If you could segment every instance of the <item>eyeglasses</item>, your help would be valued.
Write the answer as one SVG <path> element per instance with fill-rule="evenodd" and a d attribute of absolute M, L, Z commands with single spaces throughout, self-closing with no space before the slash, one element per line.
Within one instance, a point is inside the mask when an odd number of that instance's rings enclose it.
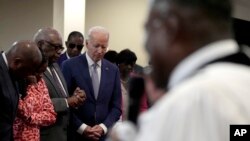
<path fill-rule="evenodd" d="M 79 50 L 83 50 L 82 49 L 84 45 L 79 45 L 71 43 L 70 42 L 68 46 L 70 49 L 74 49 L 75 47 Z"/>
<path fill-rule="evenodd" d="M 57 45 L 49 42 L 49 41 L 43 40 L 50 45 L 50 46 L 54 48 L 56 52 L 61 51 L 65 48 L 61 45 Z"/>

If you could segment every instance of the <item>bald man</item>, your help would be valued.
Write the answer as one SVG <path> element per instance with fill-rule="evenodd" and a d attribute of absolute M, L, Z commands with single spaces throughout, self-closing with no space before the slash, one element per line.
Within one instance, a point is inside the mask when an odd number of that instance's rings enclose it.
<path fill-rule="evenodd" d="M 68 129 L 69 113 L 69 108 L 76 108 L 82 103 L 86 97 L 85 92 L 76 87 L 73 92 L 71 97 L 69 97 L 67 86 L 63 76 L 57 63 L 56 63 L 63 49 L 62 44 L 62 40 L 60 34 L 55 29 L 51 28 L 45 28 L 41 29 L 35 34 L 34 39 L 38 46 L 38 47 L 42 49 L 48 58 L 49 62 L 47 70 L 44 72 L 43 79 L 45 80 L 47 88 L 48 88 L 50 97 L 52 101 L 54 108 L 57 113 L 57 119 L 55 124 L 45 128 L 41 128 L 41 141 L 52 141 L 56 140 L 63 141 L 67 141 Z M 68 139 L 69 141 L 73 139 Z"/>
<path fill-rule="evenodd" d="M 31 41 L 24 40 L 22 41 L 15 42 L 9 50 L 0 54 L 0 109 L 1 107 L 0 114 L 0 141 L 13 141 L 13 128 L 12 128 L 16 113 L 19 98 L 18 87 L 16 84 L 17 81 L 29 75 L 35 74 L 36 71 L 42 60 L 41 54 L 36 44 Z"/>
<path fill-rule="evenodd" d="M 62 64 L 62 70 L 66 80 L 70 94 L 75 88 L 79 87 L 84 90 L 85 90 L 87 97 L 85 104 L 74 110 L 75 116 L 72 121 L 74 125 L 74 131 L 76 135 L 77 141 L 86 140 L 84 141 L 104 140 L 108 129 L 118 120 L 121 114 L 121 92 L 119 72 L 118 68 L 113 64 L 103 58 L 108 46 L 109 38 L 109 32 L 105 28 L 101 27 L 92 27 L 88 33 L 88 39 L 86 40 L 86 44 L 87 52 L 82 55 L 73 58 L 66 61 Z"/>

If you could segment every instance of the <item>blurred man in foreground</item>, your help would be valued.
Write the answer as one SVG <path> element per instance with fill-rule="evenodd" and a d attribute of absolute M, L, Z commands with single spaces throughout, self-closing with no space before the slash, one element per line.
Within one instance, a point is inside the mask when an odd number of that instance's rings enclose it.
<path fill-rule="evenodd" d="M 148 112 L 141 116 L 140 121 L 140 129 L 136 141 L 225 141 L 229 141 L 229 128 L 230 124 L 250 124 L 250 105 L 249 101 L 250 97 L 249 90 L 250 76 L 249 59 L 240 49 L 233 38 L 231 27 L 231 4 L 229 0 L 155 0 L 151 4 L 150 12 L 146 25 L 147 37 L 146 44 L 146 48 L 150 55 L 153 68 L 153 78 L 156 83 L 165 83 L 168 91 Z"/>

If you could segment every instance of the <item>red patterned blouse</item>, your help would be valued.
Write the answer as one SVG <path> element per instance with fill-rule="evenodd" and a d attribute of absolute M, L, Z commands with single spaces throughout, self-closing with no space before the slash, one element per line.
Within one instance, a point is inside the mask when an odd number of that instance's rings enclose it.
<path fill-rule="evenodd" d="M 56 119 L 56 113 L 55 113 L 53 105 L 48 93 L 48 90 L 43 79 L 41 79 L 37 84 L 33 85 L 29 85 L 27 88 L 27 94 L 24 99 L 20 99 L 19 102 L 18 107 L 17 116 L 14 123 L 14 140 L 17 141 L 40 141 L 40 127 L 43 126 L 47 126 L 52 124 L 55 123 Z"/>

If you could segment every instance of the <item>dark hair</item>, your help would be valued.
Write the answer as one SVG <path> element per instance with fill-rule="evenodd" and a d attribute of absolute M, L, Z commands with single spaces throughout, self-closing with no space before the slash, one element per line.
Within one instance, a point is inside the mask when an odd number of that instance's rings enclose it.
<path fill-rule="evenodd" d="M 210 18 L 214 20 L 220 20 L 231 21 L 232 9 L 232 7 L 231 0 L 156 0 L 155 3 L 161 2 L 165 2 L 174 3 L 180 6 L 184 7 L 188 7 L 193 9 L 197 9 L 202 11 Z"/>
<path fill-rule="evenodd" d="M 83 38 L 85 37 L 82 35 L 83 34 L 77 31 L 74 31 L 72 32 L 68 35 L 67 41 L 69 41 L 71 37 L 75 36 L 79 36 Z"/>
<path fill-rule="evenodd" d="M 113 63 L 116 63 L 116 58 L 118 54 L 117 52 L 113 50 L 110 50 L 106 52 L 104 56 L 104 58 Z"/>
<path fill-rule="evenodd" d="M 123 63 L 128 64 L 132 64 L 136 62 L 137 58 L 134 52 L 133 52 L 128 49 L 125 49 L 121 51 L 117 56 L 116 63 L 119 64 Z"/>

